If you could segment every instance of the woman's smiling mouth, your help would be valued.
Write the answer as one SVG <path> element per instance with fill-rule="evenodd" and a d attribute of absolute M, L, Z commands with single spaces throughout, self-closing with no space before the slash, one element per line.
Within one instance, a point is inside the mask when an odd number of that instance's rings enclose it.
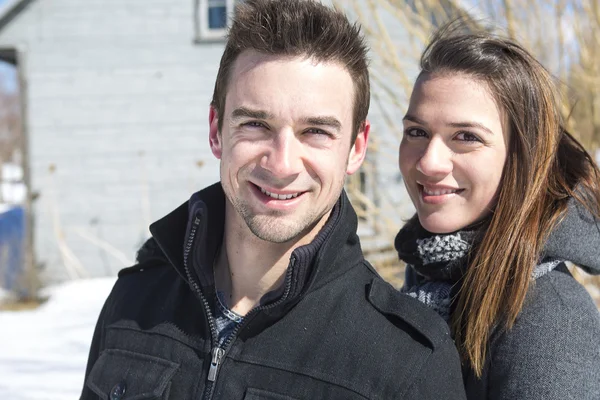
<path fill-rule="evenodd" d="M 442 186 L 434 186 L 430 185 L 426 186 L 418 183 L 419 192 L 424 203 L 431 204 L 441 204 L 450 199 L 454 197 L 465 190 L 461 188 L 453 188 Z"/>

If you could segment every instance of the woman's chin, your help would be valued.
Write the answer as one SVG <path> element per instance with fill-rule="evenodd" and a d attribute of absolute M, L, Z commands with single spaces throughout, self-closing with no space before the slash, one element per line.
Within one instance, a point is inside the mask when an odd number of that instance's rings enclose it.
<path fill-rule="evenodd" d="M 423 228 L 429 232 L 436 234 L 445 234 L 454 232 L 460 230 L 469 224 L 462 224 L 458 221 L 453 221 L 449 218 L 444 218 L 441 216 L 431 216 L 423 217 L 419 214 L 419 220 Z"/>

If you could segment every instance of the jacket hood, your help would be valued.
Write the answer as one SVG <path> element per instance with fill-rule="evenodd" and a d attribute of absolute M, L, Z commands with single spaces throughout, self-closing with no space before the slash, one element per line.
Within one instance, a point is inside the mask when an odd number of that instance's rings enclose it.
<path fill-rule="evenodd" d="M 600 274 L 600 220 L 596 219 L 588 210 L 575 199 L 571 198 L 568 204 L 568 208 L 566 214 L 555 228 L 550 234 L 543 250 L 542 257 L 548 257 L 560 259 L 572 262 L 591 274 L 597 275 Z"/>

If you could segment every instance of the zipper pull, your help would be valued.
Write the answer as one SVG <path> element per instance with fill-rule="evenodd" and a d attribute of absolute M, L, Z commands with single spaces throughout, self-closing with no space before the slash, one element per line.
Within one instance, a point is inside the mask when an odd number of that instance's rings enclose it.
<path fill-rule="evenodd" d="M 224 354 L 224 350 L 219 347 L 217 347 L 213 349 L 212 353 L 212 357 L 211 364 L 209 369 L 208 378 L 209 381 L 213 382 L 216 380 L 217 372 L 219 366 L 222 360 L 222 358 Z"/>

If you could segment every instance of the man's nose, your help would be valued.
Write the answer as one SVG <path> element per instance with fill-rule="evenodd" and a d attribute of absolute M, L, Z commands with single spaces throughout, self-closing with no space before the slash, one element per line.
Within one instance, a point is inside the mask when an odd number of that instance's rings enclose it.
<path fill-rule="evenodd" d="M 261 160 L 261 166 L 271 172 L 274 176 L 283 178 L 297 175 L 303 170 L 303 151 L 302 144 L 297 136 L 290 130 L 282 130 L 275 135 L 272 139 L 268 150 Z"/>
<path fill-rule="evenodd" d="M 452 159 L 453 153 L 451 149 L 445 144 L 443 140 L 434 138 L 428 144 L 418 162 L 416 167 L 418 171 L 427 176 L 432 177 L 437 177 L 442 178 L 451 173 L 453 169 L 453 163 Z"/>

